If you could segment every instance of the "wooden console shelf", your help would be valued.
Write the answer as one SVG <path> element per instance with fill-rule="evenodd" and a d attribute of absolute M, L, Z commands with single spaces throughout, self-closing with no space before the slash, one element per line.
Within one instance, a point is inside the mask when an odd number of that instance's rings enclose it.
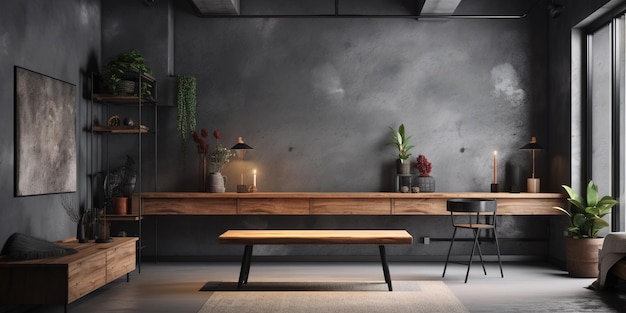
<path fill-rule="evenodd" d="M 465 192 L 411 193 L 376 192 L 268 192 L 242 193 L 197 193 L 175 192 L 145 192 L 141 194 L 143 201 L 143 215 L 293 215 L 448 215 L 446 208 L 446 200 L 452 198 L 488 198 L 498 200 L 498 215 L 558 215 L 563 214 L 552 207 L 566 205 L 566 198 L 561 193 L 513 193 Z M 136 195 L 132 202 L 136 207 L 138 200 Z M 133 211 L 138 211 L 134 206 Z"/>
<path fill-rule="evenodd" d="M 115 237 L 112 243 L 79 243 L 75 241 L 58 243 L 60 245 L 78 250 L 78 253 L 66 256 L 20 261 L 9 261 L 4 258 L 0 258 L 0 304 L 64 304 L 66 309 L 68 304 L 118 278 L 134 270 L 136 266 L 136 237 Z"/>

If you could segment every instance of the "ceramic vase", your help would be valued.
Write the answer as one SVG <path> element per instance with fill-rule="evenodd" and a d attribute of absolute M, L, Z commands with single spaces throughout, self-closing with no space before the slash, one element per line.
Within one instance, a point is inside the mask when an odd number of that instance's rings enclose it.
<path fill-rule="evenodd" d="M 214 172 L 216 173 L 209 173 L 207 177 L 207 191 L 211 193 L 221 193 L 225 192 L 225 185 L 226 177 L 224 176 L 219 172 Z"/>
<path fill-rule="evenodd" d="M 406 175 L 410 174 L 410 162 L 407 158 L 407 160 L 398 159 L 396 164 L 397 170 L 397 174 Z"/>

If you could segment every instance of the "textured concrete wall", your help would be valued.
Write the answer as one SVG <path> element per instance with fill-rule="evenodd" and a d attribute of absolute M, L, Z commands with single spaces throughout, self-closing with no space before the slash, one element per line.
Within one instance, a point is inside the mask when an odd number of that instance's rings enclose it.
<path fill-rule="evenodd" d="M 227 144 L 234 144 L 238 135 L 256 149 L 246 155 L 245 173 L 249 184 L 252 169 L 257 168 L 259 189 L 263 191 L 372 191 L 391 190 L 395 151 L 387 145 L 391 138 L 389 128 L 404 123 L 415 147 L 411 160 L 423 153 L 432 163 L 438 191 L 486 191 L 492 181 L 492 150 L 499 151 L 499 184 L 506 184 L 505 163 L 510 162 L 522 167 L 523 177 L 530 174 L 530 156 L 519 148 L 535 135 L 541 143 L 547 142 L 545 130 L 546 82 L 545 10 L 536 10 L 531 18 L 504 21 L 480 20 L 418 21 L 407 19 L 215 19 L 194 17 L 190 8 L 182 5 L 175 8 L 175 73 L 193 75 L 198 78 L 198 128 L 220 129 Z M 175 109 L 163 108 L 159 135 L 161 144 L 159 173 L 162 190 L 193 190 L 197 188 L 196 159 L 188 160 L 186 169 L 179 161 L 180 153 L 175 135 Z M 234 191 L 242 166 L 234 162 L 224 170 L 229 179 L 228 190 Z M 544 154 L 537 156 L 539 178 L 545 171 Z M 193 157 L 194 146 L 187 146 L 187 153 Z"/>
<path fill-rule="evenodd" d="M 198 79 L 198 128 L 219 129 L 227 146 L 234 144 L 238 135 L 256 149 L 246 154 L 244 165 L 248 184 L 252 168 L 258 169 L 258 184 L 261 191 L 372 191 L 391 190 L 395 152 L 387 144 L 391 138 L 389 128 L 404 123 L 415 147 L 413 157 L 424 153 L 432 163 L 438 191 L 486 191 L 492 179 L 492 152 L 499 151 L 499 184 L 506 183 L 505 165 L 511 162 L 530 174 L 530 156 L 519 148 L 533 136 L 538 136 L 540 143 L 545 138 L 547 86 L 546 24 L 547 12 L 540 8 L 526 19 L 503 21 L 476 20 L 418 21 L 407 19 L 214 19 L 197 17 L 186 3 L 174 5 L 174 74 L 195 75 Z M 184 258 L 240 255 L 239 247 L 224 247 L 217 244 L 216 235 L 228 228 L 407 228 L 417 240 L 425 236 L 442 239 L 428 246 L 418 245 L 391 250 L 391 254 L 412 257 L 445 255 L 451 233 L 448 217 L 404 217 L 358 216 L 301 217 L 212 216 L 208 217 L 150 217 L 144 221 L 145 256 Z M 159 109 L 159 191 L 198 190 L 198 177 L 194 145 L 187 145 L 185 160 L 176 133 L 176 105 L 166 98 Z M 504 229 L 504 254 L 544 256 L 547 252 L 546 217 L 504 217 L 500 222 Z M 276 247 L 259 250 L 259 254 L 348 255 L 367 255 L 372 253 L 364 248 Z M 104 40 L 103 55 L 110 55 L 112 50 L 140 48 L 146 40 L 163 40 L 162 34 L 133 42 L 137 32 L 122 32 Z M 238 161 L 227 165 L 225 173 L 229 178 L 228 191 L 234 191 L 242 166 Z M 538 176 L 545 172 L 544 154 L 538 153 Z M 103 11 L 112 12 L 116 2 L 107 2 Z M 162 13 L 158 13 L 154 23 L 166 23 Z M 102 19 L 111 22 L 119 17 L 114 15 Z M 152 62 L 151 67 L 163 67 L 164 63 Z M 114 231 L 132 226 L 118 225 Z M 172 78 L 157 77 L 160 81 Z"/>
<path fill-rule="evenodd" d="M 86 102 L 82 96 L 84 73 L 97 67 L 100 53 L 100 1 L 51 1 L 39 0 L 17 1 L 10 0 L 0 3 L 0 106 L 2 113 L 0 117 L 0 214 L 0 245 L 14 232 L 21 232 L 52 240 L 64 239 L 76 235 L 75 224 L 71 222 L 61 204 L 61 195 L 44 195 L 25 197 L 14 197 L 14 153 L 16 145 L 14 139 L 14 66 L 19 66 L 77 85 L 77 107 L 78 173 L 78 193 L 67 194 L 84 203 L 87 187 L 85 169 L 87 165 L 87 157 L 86 134 L 83 130 L 86 124 Z"/>

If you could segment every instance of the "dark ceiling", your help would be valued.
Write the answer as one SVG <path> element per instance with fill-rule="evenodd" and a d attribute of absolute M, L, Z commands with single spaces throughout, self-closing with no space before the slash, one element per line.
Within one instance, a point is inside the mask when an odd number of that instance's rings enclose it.
<path fill-rule="evenodd" d="M 199 15 L 207 17 L 335 17 L 405 17 L 428 18 L 518 18 L 523 17 L 536 6 L 541 5 L 547 7 L 558 1 L 551 0 L 397 0 L 189 0 L 197 10 Z"/>

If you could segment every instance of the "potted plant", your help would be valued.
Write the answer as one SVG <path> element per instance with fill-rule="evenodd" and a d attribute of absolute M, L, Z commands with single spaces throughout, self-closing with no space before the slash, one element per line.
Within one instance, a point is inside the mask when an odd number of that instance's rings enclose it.
<path fill-rule="evenodd" d="M 391 127 L 390 128 L 393 137 L 393 141 L 388 144 L 393 146 L 398 150 L 397 169 L 397 173 L 405 175 L 410 174 L 410 163 L 408 160 L 411 155 L 408 151 L 415 147 L 409 144 L 409 140 L 411 139 L 411 136 L 406 136 L 405 132 L 405 128 L 402 123 L 397 130 Z"/>
<path fill-rule="evenodd" d="M 194 131 L 196 127 L 196 79 L 194 76 L 180 75 L 177 78 L 177 130 L 183 146 L 185 147 L 189 133 Z"/>
<path fill-rule="evenodd" d="M 586 189 L 586 196 L 584 197 L 575 192 L 570 186 L 562 185 L 569 197 L 567 200 L 570 204 L 569 209 L 558 207 L 554 208 L 568 215 L 570 219 L 571 225 L 568 229 L 568 236 L 566 240 L 566 258 L 567 268 L 570 276 L 575 277 L 597 277 L 598 273 L 598 251 L 602 246 L 603 238 L 598 236 L 598 232 L 602 229 L 609 226 L 609 223 L 602 218 L 611 212 L 611 208 L 618 202 L 609 196 L 599 197 L 598 187 L 590 180 Z"/>
<path fill-rule="evenodd" d="M 119 53 L 108 61 L 107 63 L 103 68 L 103 83 L 106 90 L 111 93 L 118 96 L 131 95 L 137 94 L 135 80 L 130 80 L 126 78 L 129 73 L 147 74 L 151 76 L 152 72 L 151 70 L 145 63 L 145 59 L 144 58 L 137 49 L 133 49 L 128 52 Z M 152 95 L 151 84 L 147 81 L 143 79 L 140 90 L 142 97 L 151 98 Z"/>
<path fill-rule="evenodd" d="M 114 213 L 123 215 L 128 213 L 128 199 L 134 191 L 137 177 L 134 160 L 129 156 L 127 156 L 126 164 L 113 171 L 108 174 L 105 183 L 108 189 L 111 202 L 111 206 Z"/>
<path fill-rule="evenodd" d="M 435 182 L 434 177 L 430 176 L 430 172 L 432 171 L 432 163 L 428 161 L 426 157 L 420 154 L 416 159 L 414 166 L 419 172 L 419 176 L 417 178 L 417 185 L 419 188 L 420 192 L 435 192 Z"/>

